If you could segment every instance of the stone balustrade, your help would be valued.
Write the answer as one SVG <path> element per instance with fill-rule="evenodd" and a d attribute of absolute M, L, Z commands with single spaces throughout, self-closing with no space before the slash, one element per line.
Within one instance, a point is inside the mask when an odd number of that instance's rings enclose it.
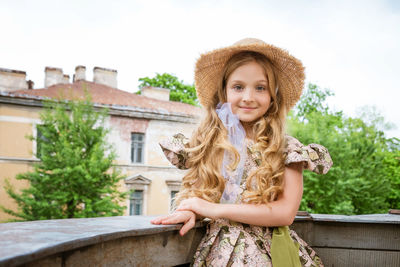
<path fill-rule="evenodd" d="M 198 244 L 205 231 L 206 222 L 198 222 L 195 228 L 182 238 L 178 232 L 180 225 L 163 226 L 150 224 L 150 220 L 155 217 L 143 216 L 126 216 L 123 217 L 89 218 L 79 219 L 49 220 L 0 224 L 0 266 L 133 266 L 175 266 L 189 263 Z M 312 214 L 297 216 L 292 228 L 318 252 L 326 266 L 400 266 L 400 215 L 388 214 L 363 215 L 353 216 Z"/>

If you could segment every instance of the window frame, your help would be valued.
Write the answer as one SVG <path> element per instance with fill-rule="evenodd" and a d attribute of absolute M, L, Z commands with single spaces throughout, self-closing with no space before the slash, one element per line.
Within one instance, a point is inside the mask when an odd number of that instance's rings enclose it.
<path fill-rule="evenodd" d="M 169 194 L 169 211 L 172 212 L 174 207 L 173 206 L 173 199 L 172 192 L 176 192 L 175 194 L 179 192 L 181 185 L 181 180 L 166 180 L 165 182 L 168 188 Z"/>
<path fill-rule="evenodd" d="M 131 134 L 131 153 L 130 162 L 134 164 L 144 164 L 145 162 L 145 133 L 133 132 Z M 138 158 L 139 149 L 140 151 L 140 160 L 136 159 Z M 141 137 L 139 138 L 134 138 L 136 137 Z"/>
<path fill-rule="evenodd" d="M 134 190 L 137 191 L 143 191 L 142 213 L 141 215 L 147 215 L 147 209 L 149 193 L 149 188 L 151 184 L 151 180 L 145 177 L 140 174 L 135 174 L 125 179 L 125 184 L 127 192 Z M 126 199 L 126 214 L 130 215 L 130 209 L 131 211 L 130 204 L 131 203 L 130 198 L 130 197 Z"/>
<path fill-rule="evenodd" d="M 139 215 L 143 215 L 144 201 L 144 190 L 133 190 L 135 191 L 131 192 L 129 200 L 129 216 Z M 140 209 L 138 214 L 136 214 L 136 207 L 138 204 Z M 135 193 L 140 193 L 138 192 L 142 193 L 140 194 L 140 198 L 135 197 Z"/>
<path fill-rule="evenodd" d="M 35 143 L 35 156 L 37 159 L 41 159 L 41 143 L 44 142 L 48 141 L 47 138 L 44 137 L 40 128 L 46 126 L 43 124 L 36 124 L 36 132 L 34 137 Z"/>

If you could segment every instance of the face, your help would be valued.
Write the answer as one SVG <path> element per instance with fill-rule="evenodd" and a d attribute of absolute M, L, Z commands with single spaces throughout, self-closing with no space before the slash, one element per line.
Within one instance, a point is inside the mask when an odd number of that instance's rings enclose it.
<path fill-rule="evenodd" d="M 251 125 L 267 112 L 271 102 L 271 97 L 268 88 L 268 82 L 263 68 L 257 62 L 250 62 L 235 69 L 228 78 L 226 85 L 227 102 L 231 104 L 233 114 L 237 114 L 244 127 Z"/>

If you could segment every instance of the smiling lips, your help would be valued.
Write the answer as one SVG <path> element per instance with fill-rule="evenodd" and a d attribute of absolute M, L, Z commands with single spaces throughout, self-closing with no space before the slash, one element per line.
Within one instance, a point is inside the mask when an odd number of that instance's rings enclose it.
<path fill-rule="evenodd" d="M 250 111 L 256 109 L 256 107 L 238 107 L 241 109 L 245 111 Z"/>

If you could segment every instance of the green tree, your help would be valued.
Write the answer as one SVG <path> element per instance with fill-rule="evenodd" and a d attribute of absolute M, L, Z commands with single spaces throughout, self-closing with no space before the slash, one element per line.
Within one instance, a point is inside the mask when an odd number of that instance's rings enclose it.
<path fill-rule="evenodd" d="M 156 73 L 156 76 L 152 78 L 147 77 L 139 78 L 139 83 L 140 81 L 139 87 L 140 89 L 146 86 L 158 87 L 170 89 L 170 100 L 173 101 L 181 102 L 193 105 L 199 105 L 194 85 L 190 85 L 186 84 L 182 81 L 179 80 L 176 76 L 166 73 L 162 74 Z M 138 93 L 140 94 L 140 90 Z"/>
<path fill-rule="evenodd" d="M 334 163 L 329 173 L 323 176 L 308 172 L 304 172 L 304 194 L 301 205 L 301 209 L 316 213 L 355 214 L 387 212 L 387 209 L 399 203 L 399 186 L 400 181 L 399 174 L 400 169 L 398 153 L 398 143 L 391 139 L 387 139 L 381 129 L 384 124 L 380 116 L 371 116 L 372 112 L 367 112 L 370 116 L 366 118 L 357 118 L 345 117 L 341 111 L 337 112 L 330 110 L 325 101 L 327 97 L 333 95 L 332 91 L 319 89 L 316 85 L 309 84 L 308 88 L 294 110 L 289 116 L 289 133 L 296 137 L 304 144 L 319 143 L 328 148 Z"/>
<path fill-rule="evenodd" d="M 389 205 L 389 208 L 394 209 L 400 209 L 400 139 L 396 138 L 392 138 L 388 140 L 389 150 L 380 152 L 380 158 L 382 158 L 382 162 L 384 167 L 377 170 L 379 177 L 385 177 L 389 180 L 390 186 L 390 191 L 386 193 L 386 200 Z"/>
<path fill-rule="evenodd" d="M 39 133 L 36 139 L 38 146 L 37 156 L 42 160 L 34 166 L 33 171 L 17 175 L 16 179 L 28 181 L 30 186 L 20 192 L 16 192 L 8 181 L 5 188 L 10 197 L 14 199 L 18 205 L 18 212 L 2 207 L 4 211 L 23 220 L 33 220 L 71 218 L 109 216 L 122 215 L 124 207 L 119 204 L 127 195 L 118 191 L 118 182 L 124 178 L 116 169 L 112 167 L 112 163 L 116 156 L 110 145 L 106 143 L 106 137 L 108 130 L 104 128 L 104 121 L 107 115 L 107 110 L 96 111 L 88 98 L 84 101 L 49 101 L 45 103 L 45 107 L 40 116 L 43 123 L 38 129 Z M 31 135 L 29 138 L 34 139 Z"/>

